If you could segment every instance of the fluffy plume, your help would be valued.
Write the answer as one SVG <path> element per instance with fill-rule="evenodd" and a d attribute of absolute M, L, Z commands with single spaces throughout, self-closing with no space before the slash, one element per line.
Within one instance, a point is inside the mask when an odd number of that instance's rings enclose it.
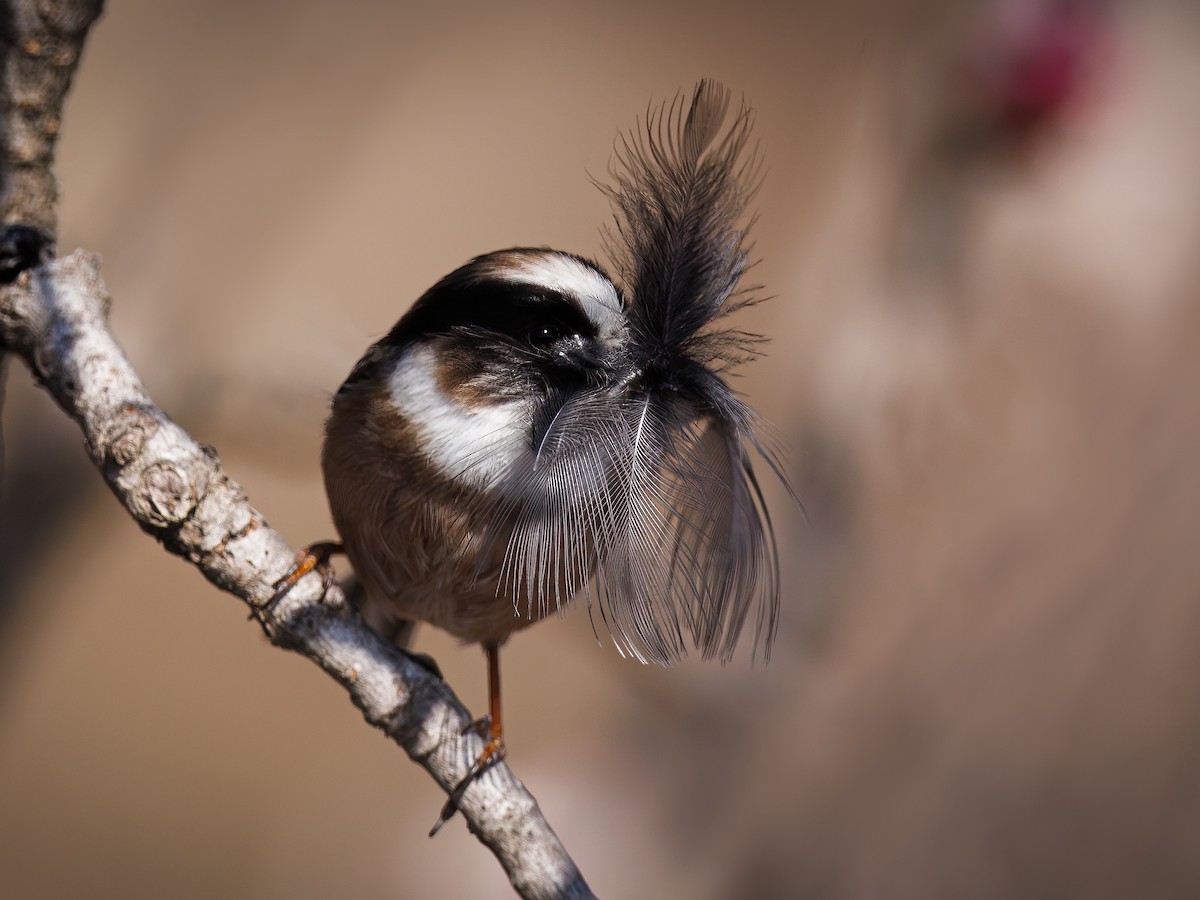
<path fill-rule="evenodd" d="M 624 289 L 630 340 L 630 376 L 615 383 L 585 386 L 553 406 L 547 422 L 535 423 L 537 459 L 513 475 L 503 494 L 509 499 L 496 516 L 496 537 L 511 527 L 500 588 L 528 604 L 527 614 L 552 608 L 582 589 L 621 651 L 642 660 L 668 665 L 694 646 L 707 658 L 730 659 L 748 618 L 754 619 L 757 646 L 768 652 L 776 630 L 779 602 L 778 559 L 773 531 L 749 452 L 759 453 L 782 480 L 779 466 L 754 435 L 755 415 L 720 377 L 722 370 L 753 356 L 760 338 L 712 323 L 751 300 L 738 286 L 747 265 L 744 214 L 757 182 L 757 156 L 748 150 L 752 113 L 740 104 L 730 118 L 730 92 L 705 80 L 690 97 L 650 111 L 639 130 L 619 140 L 607 191 L 617 220 L 606 236 L 607 249 Z"/>

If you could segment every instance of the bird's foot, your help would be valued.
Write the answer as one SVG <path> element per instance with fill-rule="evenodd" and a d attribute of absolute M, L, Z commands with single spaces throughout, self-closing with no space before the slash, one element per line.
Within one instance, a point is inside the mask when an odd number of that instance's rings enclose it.
<path fill-rule="evenodd" d="M 503 761 L 506 756 L 506 748 L 502 736 L 493 736 L 487 742 L 482 752 L 463 778 L 450 794 L 428 836 L 433 837 L 458 810 L 463 796 L 470 784 L 491 767 Z M 490 729 L 492 717 L 486 716 L 471 723 L 463 732 Z"/>
<path fill-rule="evenodd" d="M 332 555 L 344 552 L 344 547 L 340 542 L 325 541 L 312 544 L 304 548 L 298 553 L 295 561 L 289 571 L 273 585 L 275 592 L 265 604 L 252 609 L 251 617 L 264 621 L 271 617 L 282 598 L 306 575 L 315 569 L 321 574 L 323 581 L 323 590 L 327 592 L 334 582 L 334 573 L 329 561 Z"/>
<path fill-rule="evenodd" d="M 445 680 L 439 665 L 431 655 L 421 652 L 412 651 L 402 647 L 403 652 L 414 662 L 419 665 L 440 680 Z M 481 733 L 481 737 L 486 736 Z"/>

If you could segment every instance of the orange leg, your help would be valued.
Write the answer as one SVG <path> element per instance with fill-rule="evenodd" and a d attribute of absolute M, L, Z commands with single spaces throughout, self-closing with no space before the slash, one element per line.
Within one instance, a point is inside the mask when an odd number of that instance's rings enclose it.
<path fill-rule="evenodd" d="M 505 750 L 503 731 L 499 653 L 499 645 L 494 643 L 484 645 L 488 671 L 489 716 L 488 727 L 488 741 L 480 758 L 476 763 L 476 767 L 486 764 L 490 761 L 497 762 L 504 758 Z"/>
<path fill-rule="evenodd" d="M 451 793 L 430 833 L 430 837 L 434 836 L 449 819 L 453 817 L 468 786 L 482 773 L 505 758 L 506 752 L 503 734 L 499 656 L 499 646 L 496 642 L 483 645 L 487 660 L 488 678 L 489 714 L 486 719 L 473 722 L 471 726 L 481 728 L 486 722 L 487 742 L 483 750 L 465 776 Z"/>
<path fill-rule="evenodd" d="M 333 584 L 334 576 L 329 561 L 332 555 L 345 552 L 343 544 L 336 542 L 326 541 L 311 544 L 300 551 L 291 569 L 274 584 L 275 592 L 269 600 L 252 614 L 264 619 L 272 615 L 276 606 L 300 579 L 315 569 L 321 573 L 326 590 Z"/>

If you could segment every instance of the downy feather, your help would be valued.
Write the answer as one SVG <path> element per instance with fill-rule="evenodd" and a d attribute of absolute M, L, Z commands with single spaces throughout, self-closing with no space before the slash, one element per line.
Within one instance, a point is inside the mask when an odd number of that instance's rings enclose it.
<path fill-rule="evenodd" d="M 778 624 L 779 586 L 776 540 L 747 448 L 758 451 L 782 480 L 781 468 L 753 434 L 754 414 L 718 374 L 756 355 L 759 337 L 712 323 L 752 299 L 738 287 L 747 265 L 744 213 L 756 186 L 758 161 L 749 147 L 751 112 L 739 103 L 728 126 L 730 94 L 719 85 L 703 80 L 686 105 L 682 98 L 649 113 L 639 130 L 619 140 L 607 192 L 616 220 L 605 244 L 622 284 L 630 337 L 628 376 L 610 384 L 584 385 L 552 405 L 545 421 L 532 423 L 536 451 L 526 465 L 516 467 L 501 490 L 491 541 L 507 537 L 499 589 L 515 599 L 518 615 L 543 614 L 582 590 L 620 650 L 641 660 L 669 665 L 695 646 L 705 658 L 730 659 L 752 609 L 757 646 L 768 654 Z"/>

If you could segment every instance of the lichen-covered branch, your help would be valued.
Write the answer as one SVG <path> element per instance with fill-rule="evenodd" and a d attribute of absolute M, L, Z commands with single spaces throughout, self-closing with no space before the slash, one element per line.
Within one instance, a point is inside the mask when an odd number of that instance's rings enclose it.
<path fill-rule="evenodd" d="M 82 429 L 88 451 L 113 492 L 139 524 L 170 551 L 191 561 L 210 581 L 259 609 L 272 597 L 274 581 L 287 571 L 296 554 L 246 500 L 243 489 L 225 473 L 214 451 L 194 440 L 153 403 L 106 324 L 108 300 L 95 255 L 80 252 L 22 273 L 14 283 L 0 288 L 0 344 L 23 357 L 45 388 Z M 335 586 L 325 593 L 320 576 L 306 575 L 261 622 L 271 641 L 308 657 L 343 685 L 369 722 L 387 733 L 447 790 L 458 784 L 482 749 L 481 739 L 469 729 L 471 717 L 442 680 L 369 629 Z M 593 896 L 575 865 L 543 817 L 534 799 L 505 765 L 499 763 L 469 787 L 460 806 L 470 828 L 497 856 L 519 894 L 528 898 L 583 898 Z"/>

